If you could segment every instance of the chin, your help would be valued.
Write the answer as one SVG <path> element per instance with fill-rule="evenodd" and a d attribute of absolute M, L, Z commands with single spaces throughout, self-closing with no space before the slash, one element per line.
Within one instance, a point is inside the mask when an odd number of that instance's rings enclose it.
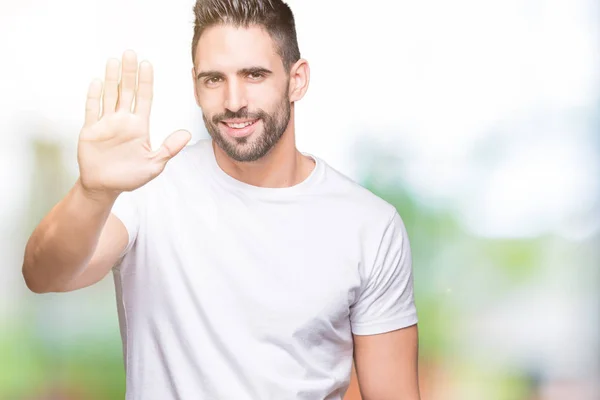
<path fill-rule="evenodd" d="M 222 139 L 233 146 L 237 148 L 244 148 L 261 139 L 262 132 L 258 131 L 253 132 L 246 136 L 242 137 L 234 137 L 230 136 L 225 133 L 220 131 L 220 135 Z"/>
<path fill-rule="evenodd" d="M 242 138 L 232 138 L 222 134 L 220 134 L 218 139 L 213 138 L 218 146 L 229 158 L 238 162 L 248 162 L 255 161 L 260 158 L 256 153 L 255 155 L 256 146 L 252 146 L 256 139 L 252 139 L 252 135 Z"/>

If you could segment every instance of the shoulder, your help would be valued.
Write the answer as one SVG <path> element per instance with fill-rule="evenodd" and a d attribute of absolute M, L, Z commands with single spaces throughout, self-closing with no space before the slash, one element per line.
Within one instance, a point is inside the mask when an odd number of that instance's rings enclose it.
<path fill-rule="evenodd" d="M 168 162 L 163 172 L 167 175 L 177 174 L 183 171 L 202 167 L 201 163 L 206 162 L 208 154 L 212 149 L 210 140 L 205 139 L 201 139 L 184 147 L 179 153 Z"/>
<path fill-rule="evenodd" d="M 326 195 L 336 200 L 341 210 L 354 218 L 369 224 L 376 224 L 381 228 L 387 226 L 397 213 L 396 207 L 386 200 L 377 195 L 354 180 L 331 166 L 322 160 L 324 172 L 324 179 Z"/>
<path fill-rule="evenodd" d="M 210 145 L 206 140 L 200 140 L 189 144 L 174 157 L 168 161 L 163 171 L 156 177 L 144 185 L 127 194 L 133 201 L 139 205 L 145 204 L 151 199 L 156 199 L 164 197 L 165 193 L 177 193 L 188 186 L 194 181 L 199 183 L 203 175 L 197 171 L 207 170 L 203 164 L 206 163 L 206 158 L 201 154 L 208 150 Z"/>
<path fill-rule="evenodd" d="M 187 179 L 192 175 L 200 175 L 198 171 L 206 170 L 207 156 L 206 158 L 207 151 L 212 150 L 209 141 L 202 139 L 190 144 L 185 147 L 174 157 L 168 161 L 162 173 L 147 185 L 149 188 L 160 187 L 167 185 L 177 184 Z"/>

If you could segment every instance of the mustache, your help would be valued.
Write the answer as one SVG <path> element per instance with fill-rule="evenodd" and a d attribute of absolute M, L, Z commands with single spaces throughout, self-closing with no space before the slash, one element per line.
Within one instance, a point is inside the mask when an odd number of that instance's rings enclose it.
<path fill-rule="evenodd" d="M 243 108 L 235 112 L 228 110 L 222 113 L 214 115 L 211 119 L 212 123 L 216 125 L 223 120 L 228 119 L 261 119 L 265 120 L 268 116 L 266 112 L 260 109 L 255 112 L 249 112 L 247 108 Z"/>

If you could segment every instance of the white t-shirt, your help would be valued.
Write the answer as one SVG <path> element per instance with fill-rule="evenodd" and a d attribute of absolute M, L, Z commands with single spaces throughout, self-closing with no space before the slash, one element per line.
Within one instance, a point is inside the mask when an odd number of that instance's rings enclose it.
<path fill-rule="evenodd" d="M 404 225 L 395 208 L 312 155 L 316 165 L 309 177 L 300 184 L 287 188 L 264 188 L 248 185 L 229 176 L 216 163 L 212 143 L 209 138 L 187 147 L 171 161 L 161 175 L 138 190 L 121 194 L 112 211 L 126 226 L 130 239 L 121 261 L 113 268 L 126 369 L 128 400 L 169 400 L 173 399 L 232 400 L 342 399 L 350 381 L 353 351 L 353 336 L 387 332 L 418 323 L 414 302 L 410 245 Z"/>

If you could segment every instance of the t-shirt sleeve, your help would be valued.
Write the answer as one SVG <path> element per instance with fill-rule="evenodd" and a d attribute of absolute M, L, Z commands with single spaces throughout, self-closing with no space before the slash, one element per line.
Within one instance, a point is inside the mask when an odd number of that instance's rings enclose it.
<path fill-rule="evenodd" d="M 123 257 L 132 247 L 136 239 L 139 225 L 139 211 L 135 199 L 136 192 L 122 192 L 117 198 L 112 208 L 111 213 L 117 217 L 124 225 L 128 233 L 128 244 L 121 254 L 119 258 Z"/>
<path fill-rule="evenodd" d="M 352 332 L 357 335 L 368 335 L 388 332 L 416 324 L 418 319 L 414 300 L 411 250 L 407 232 L 399 213 L 395 212 L 383 234 L 371 269 L 361 288 L 356 300 L 351 307 L 350 314 Z"/>

